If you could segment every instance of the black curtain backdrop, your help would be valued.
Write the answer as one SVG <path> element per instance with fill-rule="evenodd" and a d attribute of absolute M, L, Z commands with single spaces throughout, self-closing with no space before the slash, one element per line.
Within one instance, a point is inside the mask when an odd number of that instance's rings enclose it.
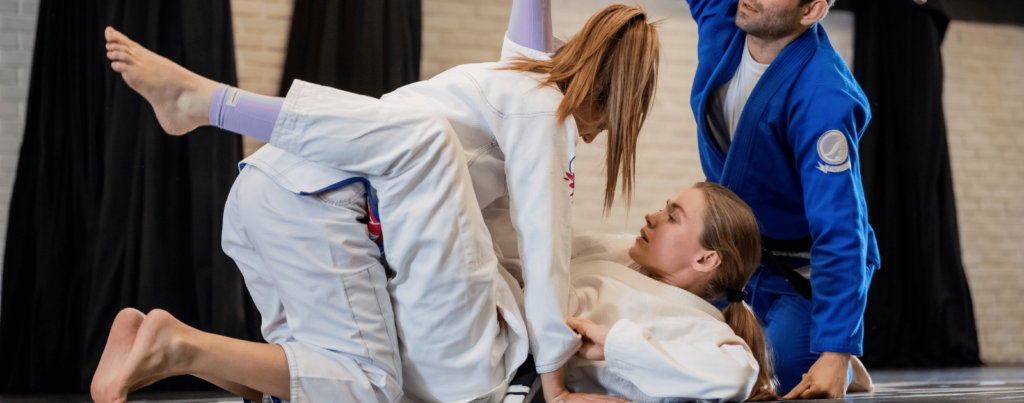
<path fill-rule="evenodd" d="M 955 366 L 980 364 L 972 301 L 962 264 L 956 211 L 942 100 L 943 66 L 940 49 L 949 20 L 940 0 L 931 0 L 920 6 L 912 0 L 857 0 L 853 7 L 856 14 L 855 75 L 871 102 L 873 118 L 861 142 L 862 170 L 870 221 L 877 234 L 882 263 L 871 284 L 865 321 L 864 362 L 867 366 L 897 368 Z"/>
<path fill-rule="evenodd" d="M 368 96 L 378 97 L 399 87 L 419 80 L 421 49 L 421 0 L 296 0 L 289 40 L 288 51 L 280 91 L 280 96 L 285 96 L 295 78 Z"/>
<path fill-rule="evenodd" d="M 105 59 L 103 28 L 110 24 L 148 48 L 204 76 L 233 85 L 236 81 L 229 0 L 43 0 L 40 5 L 24 136 L 12 198 L 4 263 L 0 328 L 0 393 L 46 393 L 87 392 L 114 317 L 121 308 L 164 309 L 188 324 L 202 330 L 248 340 L 259 340 L 259 318 L 234 263 L 220 250 L 222 209 L 242 155 L 239 136 L 208 127 L 178 138 L 163 133 L 149 104 L 126 85 Z M 180 377 L 154 385 L 155 389 L 196 389 L 210 387 L 196 378 Z"/>

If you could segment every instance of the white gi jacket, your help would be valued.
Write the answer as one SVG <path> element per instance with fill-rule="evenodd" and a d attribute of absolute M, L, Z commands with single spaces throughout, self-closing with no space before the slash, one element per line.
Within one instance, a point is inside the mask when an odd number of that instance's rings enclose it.
<path fill-rule="evenodd" d="M 383 101 L 422 106 L 444 116 L 451 124 L 466 152 L 475 192 L 494 242 L 499 260 L 508 271 L 525 285 L 525 314 L 529 329 L 530 345 L 539 373 L 557 370 L 579 348 L 578 338 L 564 323 L 569 286 L 568 273 L 572 232 L 571 224 L 574 183 L 573 163 L 577 133 L 576 120 L 569 118 L 558 124 L 557 109 L 564 95 L 551 86 L 539 87 L 542 74 L 497 70 L 504 63 L 482 63 L 458 66 L 428 80 L 404 86 L 382 97 Z M 505 37 L 502 55 L 503 60 L 521 54 L 534 59 L 549 59 L 547 54 L 520 46 Z"/>
<path fill-rule="evenodd" d="M 619 396 L 638 402 L 690 400 L 715 401 L 741 401 L 746 399 L 755 383 L 759 367 L 748 346 L 725 322 L 721 311 L 703 299 L 685 290 L 656 281 L 628 266 L 637 267 L 629 258 L 627 251 L 636 236 L 577 237 L 574 243 L 570 305 L 571 314 L 611 328 L 605 343 L 605 361 L 594 361 L 573 357 L 566 367 L 566 386 L 574 392 L 608 394 Z"/>
<path fill-rule="evenodd" d="M 494 249 L 502 265 L 518 280 L 526 284 L 524 309 L 529 331 L 530 348 L 540 373 L 558 370 L 580 346 L 579 338 L 564 324 L 568 306 L 572 205 L 574 144 L 578 131 L 573 118 L 558 123 L 557 109 L 563 97 L 560 91 L 550 86 L 540 87 L 538 82 L 544 75 L 496 69 L 504 65 L 499 62 L 457 66 L 428 80 L 404 86 L 382 97 L 381 101 L 436 114 L 446 119 L 456 134 L 465 152 L 475 193 L 494 243 Z M 313 139 L 295 131 L 285 146 L 276 143 L 280 140 L 272 136 L 271 144 L 316 162 L 330 164 L 332 156 L 347 152 L 345 142 L 332 143 L 329 138 Z M 548 59 L 547 54 L 520 46 L 506 38 L 503 47 L 503 58 L 520 54 L 537 59 Z"/>

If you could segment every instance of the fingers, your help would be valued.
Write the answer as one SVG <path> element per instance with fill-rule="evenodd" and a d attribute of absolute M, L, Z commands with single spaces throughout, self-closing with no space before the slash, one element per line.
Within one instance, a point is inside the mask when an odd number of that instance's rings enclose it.
<path fill-rule="evenodd" d="M 787 394 L 782 398 L 785 400 L 790 400 L 795 399 L 801 396 L 811 385 L 810 381 L 807 374 L 803 374 L 803 380 Z"/>
<path fill-rule="evenodd" d="M 576 355 L 581 358 L 590 359 L 590 354 L 596 346 L 593 342 L 585 341 L 584 342 L 577 352 Z"/>
<path fill-rule="evenodd" d="M 584 334 L 586 324 L 586 320 L 574 317 L 569 317 L 566 321 L 567 325 L 576 333 L 582 335 Z"/>
<path fill-rule="evenodd" d="M 802 399 L 827 398 L 831 398 L 827 387 L 822 385 L 816 384 L 812 384 L 808 389 L 801 393 L 799 397 Z"/>

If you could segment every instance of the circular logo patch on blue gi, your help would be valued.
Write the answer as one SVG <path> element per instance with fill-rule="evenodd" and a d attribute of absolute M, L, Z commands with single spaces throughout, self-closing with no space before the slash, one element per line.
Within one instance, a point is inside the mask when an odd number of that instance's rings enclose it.
<path fill-rule="evenodd" d="M 817 143 L 817 149 L 819 156 L 825 164 L 834 165 L 840 165 L 847 161 L 849 154 L 848 141 L 841 131 L 832 130 L 822 134 Z"/>

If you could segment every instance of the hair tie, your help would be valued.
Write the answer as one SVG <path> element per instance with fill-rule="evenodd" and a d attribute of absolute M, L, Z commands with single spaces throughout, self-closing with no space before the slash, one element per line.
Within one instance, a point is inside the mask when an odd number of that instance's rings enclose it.
<path fill-rule="evenodd" d="M 727 290 L 727 302 L 732 303 L 743 302 L 746 298 L 746 292 L 743 290 Z"/>

